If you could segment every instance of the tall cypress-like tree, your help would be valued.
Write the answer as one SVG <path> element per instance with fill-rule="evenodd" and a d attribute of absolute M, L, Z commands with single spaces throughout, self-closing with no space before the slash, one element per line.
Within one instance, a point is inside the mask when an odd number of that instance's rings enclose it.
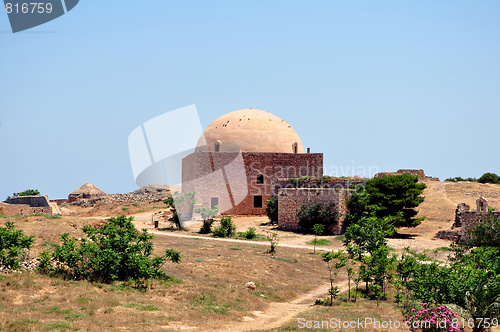
<path fill-rule="evenodd" d="M 369 180 L 366 184 L 366 190 L 369 195 L 367 204 L 377 206 L 375 213 L 378 218 L 393 218 L 393 226 L 414 227 L 420 224 L 426 217 L 415 218 L 418 212 L 414 209 L 419 206 L 425 199 L 421 194 L 427 185 L 418 182 L 418 177 L 404 174 L 405 175 L 385 176 Z"/>

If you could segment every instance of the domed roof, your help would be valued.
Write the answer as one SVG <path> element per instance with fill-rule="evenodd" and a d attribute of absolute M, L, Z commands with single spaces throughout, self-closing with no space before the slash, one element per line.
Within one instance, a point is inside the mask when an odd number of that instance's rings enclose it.
<path fill-rule="evenodd" d="M 242 109 L 222 116 L 215 120 L 205 129 L 204 134 L 198 142 L 198 146 L 205 145 L 204 139 L 208 145 L 219 144 L 219 151 L 227 151 L 224 147 L 224 143 L 232 143 L 238 145 L 242 152 L 250 152 L 305 153 L 299 136 L 293 128 L 284 120 L 270 113 L 256 109 Z"/>

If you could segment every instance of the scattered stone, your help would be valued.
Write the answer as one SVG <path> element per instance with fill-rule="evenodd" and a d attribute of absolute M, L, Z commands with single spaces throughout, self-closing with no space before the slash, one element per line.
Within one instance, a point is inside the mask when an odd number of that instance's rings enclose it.
<path fill-rule="evenodd" d="M 160 202 L 170 196 L 170 189 L 164 185 L 149 185 L 136 190 L 130 193 L 124 194 L 113 194 L 99 197 L 87 198 L 89 199 L 83 198 L 70 203 L 71 205 L 75 205 L 83 207 L 93 207 L 98 204 L 103 205 L 113 205 L 125 203 L 127 204 L 145 202 Z"/>
<path fill-rule="evenodd" d="M 249 289 L 254 290 L 256 289 L 256 287 L 255 283 L 251 281 L 252 282 L 247 282 L 244 287 Z"/>

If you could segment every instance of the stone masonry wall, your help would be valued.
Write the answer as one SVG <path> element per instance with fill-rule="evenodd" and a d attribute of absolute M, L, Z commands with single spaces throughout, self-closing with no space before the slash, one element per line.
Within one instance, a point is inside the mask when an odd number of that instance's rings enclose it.
<path fill-rule="evenodd" d="M 14 197 L 10 199 L 9 204 L 23 204 L 28 205 L 32 207 L 48 207 L 50 206 L 49 201 L 47 196 L 17 196 L 19 197 Z"/>
<path fill-rule="evenodd" d="M 421 169 L 419 170 L 405 169 L 401 169 L 395 172 L 384 172 L 378 173 L 373 177 L 378 178 L 384 176 L 390 176 L 407 174 L 417 176 L 419 180 L 419 181 L 423 181 L 427 179 L 426 174 L 425 176 L 424 170 Z"/>
<path fill-rule="evenodd" d="M 334 234 L 342 234 L 344 231 L 344 224 L 347 208 L 345 203 L 349 194 L 349 190 L 339 190 L 328 188 L 283 188 L 278 190 L 278 226 L 280 229 L 293 230 L 302 230 L 298 223 L 297 215 L 302 205 L 310 206 L 319 202 L 326 204 L 334 203 L 338 213 L 339 213 L 337 225 L 330 227 L 329 230 Z"/>
<path fill-rule="evenodd" d="M 15 215 L 17 214 L 22 215 L 29 215 L 41 213 L 51 215 L 53 212 L 51 207 L 31 207 L 26 204 L 10 204 L 0 203 L 0 214 L 7 215 Z"/>
<path fill-rule="evenodd" d="M 220 209 L 227 215 L 265 215 L 265 203 L 272 195 L 273 190 L 272 183 L 273 179 L 297 176 L 323 176 L 323 155 L 319 153 L 263 153 L 245 152 L 241 153 L 221 152 L 211 153 L 199 152 L 183 159 L 183 192 L 192 191 L 196 192 L 196 203 L 210 208 L 211 197 L 218 197 Z M 254 196 L 262 196 L 262 207 L 254 207 Z M 263 176 L 263 183 L 257 183 L 258 174 Z"/>
<path fill-rule="evenodd" d="M 473 231 L 478 224 L 482 222 L 488 217 L 488 213 L 479 213 L 476 211 L 463 211 L 461 214 L 461 229 L 460 233 L 462 239 L 468 239 L 468 232 Z M 500 211 L 494 211 L 492 215 L 496 218 L 500 218 Z"/>

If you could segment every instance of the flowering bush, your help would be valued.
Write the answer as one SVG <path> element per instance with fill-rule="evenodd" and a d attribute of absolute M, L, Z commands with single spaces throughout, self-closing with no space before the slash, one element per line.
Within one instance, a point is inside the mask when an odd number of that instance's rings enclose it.
<path fill-rule="evenodd" d="M 443 305 L 439 306 L 435 303 L 421 303 L 421 309 L 417 311 L 416 309 L 411 309 L 411 314 L 406 319 L 406 326 L 409 327 L 411 331 L 446 332 L 463 332 L 464 330 L 462 326 L 458 322 L 457 314 Z"/>

